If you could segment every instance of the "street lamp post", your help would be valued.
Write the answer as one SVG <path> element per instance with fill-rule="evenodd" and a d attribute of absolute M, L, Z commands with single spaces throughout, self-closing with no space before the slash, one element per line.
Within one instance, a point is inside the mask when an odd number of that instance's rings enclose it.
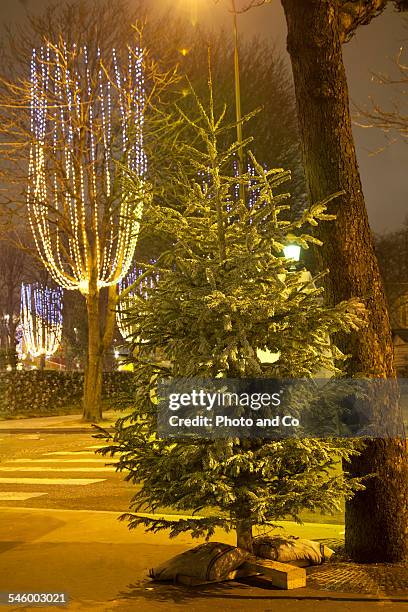
<path fill-rule="evenodd" d="M 236 0 L 230 0 L 231 4 L 231 11 L 233 19 L 234 52 L 234 69 L 235 91 L 236 128 L 237 133 L 238 153 L 238 174 L 240 178 L 243 175 L 245 166 L 244 160 L 242 116 L 241 103 L 240 71 L 239 50 L 238 17 L 239 11 L 236 5 Z M 245 201 L 245 187 L 241 180 L 239 182 L 239 192 L 241 201 Z M 180 52 L 184 55 L 184 48 Z M 213 0 L 217 3 L 219 0 Z"/>
<path fill-rule="evenodd" d="M 234 45 L 234 65 L 235 87 L 236 124 L 237 134 L 237 141 L 239 146 L 238 151 L 238 169 L 239 178 L 244 174 L 244 169 L 243 131 L 242 120 L 241 100 L 240 74 L 239 51 L 239 43 L 237 17 L 236 0 L 231 0 L 231 4 L 233 17 Z M 245 189 L 241 180 L 239 186 L 240 199 L 245 201 Z"/>

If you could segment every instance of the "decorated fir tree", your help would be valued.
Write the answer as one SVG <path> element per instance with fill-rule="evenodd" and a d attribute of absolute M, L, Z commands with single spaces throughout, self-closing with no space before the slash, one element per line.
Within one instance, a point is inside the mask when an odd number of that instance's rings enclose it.
<path fill-rule="evenodd" d="M 225 142 L 223 117 L 214 117 L 211 94 L 208 112 L 196 97 L 198 118 L 193 120 L 183 115 L 190 137 L 179 158 L 189 159 L 189 168 L 178 167 L 175 174 L 177 205 L 165 206 L 165 197 L 145 211 L 145 223 L 173 247 L 162 254 L 154 266 L 146 266 L 145 275 L 159 275 L 156 285 L 134 299 L 128 315 L 136 355 L 135 374 L 139 383 L 132 416 L 120 421 L 105 453 L 111 452 L 118 459 L 117 466 L 137 488 L 128 517 L 131 528 L 143 523 L 149 530 L 169 529 L 171 537 L 186 531 L 194 536 L 212 537 L 215 528 L 236 529 L 238 545 L 251 551 L 253 526 L 272 526 L 276 520 L 288 517 L 298 520 L 303 509 L 333 512 L 359 486 L 333 467 L 357 451 L 348 439 L 200 439 L 192 437 L 178 440 L 158 438 L 156 429 L 157 383 L 159 378 L 271 378 L 312 378 L 324 367 L 339 376 L 345 356 L 330 342 L 335 332 L 356 330 L 362 321 L 362 308 L 356 300 L 329 307 L 324 304 L 321 288 L 284 256 L 283 247 L 292 241 L 306 249 L 314 240 L 310 228 L 329 219 L 325 203 L 313 205 L 296 220 L 290 220 L 289 195 L 273 195 L 291 174 L 281 169 L 266 170 L 251 156 L 252 171 L 237 178 L 231 170 L 239 144 L 220 151 L 219 142 Z M 154 513 L 164 508 L 197 517 L 182 520 L 154 517 Z M 276 363 L 261 363 L 260 350 L 280 355 Z M 245 185 L 246 203 L 238 198 L 237 179 Z M 136 513 L 151 513 L 147 518 Z"/>

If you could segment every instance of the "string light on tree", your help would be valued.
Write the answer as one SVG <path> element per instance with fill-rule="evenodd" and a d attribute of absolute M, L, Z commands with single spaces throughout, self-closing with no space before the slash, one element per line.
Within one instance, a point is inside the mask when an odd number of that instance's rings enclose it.
<path fill-rule="evenodd" d="M 145 91 L 142 65 L 143 53 L 140 48 L 128 49 L 127 58 L 113 50 L 110 57 L 103 57 L 100 48 L 96 52 L 96 58 L 92 57 L 89 48 L 49 43 L 32 53 L 31 68 L 31 125 L 32 141 L 29 164 L 28 207 L 30 225 L 41 259 L 54 280 L 62 287 L 69 290 L 77 289 L 87 296 L 94 276 L 98 289 L 118 283 L 128 272 L 134 255 L 145 194 L 142 187 L 137 197 L 128 198 L 125 186 L 127 171 L 132 172 L 143 178 L 146 174 L 146 158 L 143 148 L 143 134 Z"/>
<path fill-rule="evenodd" d="M 119 289 L 121 293 L 131 288 L 124 297 L 119 300 L 116 315 L 116 319 L 119 330 L 124 340 L 128 340 L 133 332 L 133 328 L 131 320 L 132 317 L 131 312 L 136 300 L 141 298 L 147 300 L 150 292 L 154 288 L 158 280 L 158 273 L 154 272 L 150 275 L 141 278 L 145 271 L 143 268 L 135 266 L 123 280 L 119 283 Z M 141 280 L 138 282 L 139 277 Z"/>
<path fill-rule="evenodd" d="M 27 284 L 23 283 L 21 287 L 21 305 L 20 309 L 21 327 L 21 332 L 22 338 L 21 343 L 25 348 L 24 353 L 29 353 L 33 358 L 40 357 L 48 357 L 54 354 L 58 349 L 61 343 L 63 319 L 63 292 L 61 288 L 54 289 L 37 283 L 33 284 Z"/>
<path fill-rule="evenodd" d="M 16 341 L 16 352 L 19 360 L 23 360 L 26 359 L 27 355 L 24 350 L 24 342 L 23 327 L 21 323 L 21 322 L 17 325 L 15 337 Z"/>

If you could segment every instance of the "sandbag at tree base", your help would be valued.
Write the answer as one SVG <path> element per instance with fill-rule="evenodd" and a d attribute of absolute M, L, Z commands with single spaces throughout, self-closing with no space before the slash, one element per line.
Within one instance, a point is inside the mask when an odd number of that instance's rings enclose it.
<path fill-rule="evenodd" d="M 255 556 L 283 563 L 300 562 L 305 565 L 319 565 L 329 559 L 335 553 L 332 549 L 318 542 L 310 540 L 291 537 L 273 536 L 263 536 L 254 538 L 253 545 Z"/>
<path fill-rule="evenodd" d="M 244 550 L 231 545 L 215 542 L 208 542 L 186 551 L 170 559 L 159 566 L 149 571 L 149 576 L 155 580 L 162 581 L 167 581 L 171 580 L 176 581 L 178 576 L 188 576 L 196 579 L 210 582 L 215 581 L 221 581 L 227 579 L 230 573 L 238 568 L 245 561 L 250 557 L 250 553 Z"/>

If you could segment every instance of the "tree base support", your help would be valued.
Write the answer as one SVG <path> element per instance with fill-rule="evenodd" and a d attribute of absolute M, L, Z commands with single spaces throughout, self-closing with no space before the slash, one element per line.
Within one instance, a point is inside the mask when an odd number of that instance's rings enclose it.
<path fill-rule="evenodd" d="M 271 586 L 281 589 L 287 590 L 306 587 L 306 572 L 304 568 L 298 567 L 290 564 L 273 561 L 253 556 L 251 557 L 238 568 L 230 573 L 223 581 L 236 580 L 261 575 L 270 582 Z M 207 581 L 184 575 L 179 574 L 176 579 L 176 583 L 188 586 L 201 586 L 209 584 L 214 584 L 221 581 Z"/>
<path fill-rule="evenodd" d="M 240 569 L 256 572 L 267 578 L 270 583 L 275 587 L 286 590 L 301 588 L 306 586 L 306 569 L 286 563 L 282 563 L 258 557 L 251 557 L 248 561 L 244 562 Z"/>

